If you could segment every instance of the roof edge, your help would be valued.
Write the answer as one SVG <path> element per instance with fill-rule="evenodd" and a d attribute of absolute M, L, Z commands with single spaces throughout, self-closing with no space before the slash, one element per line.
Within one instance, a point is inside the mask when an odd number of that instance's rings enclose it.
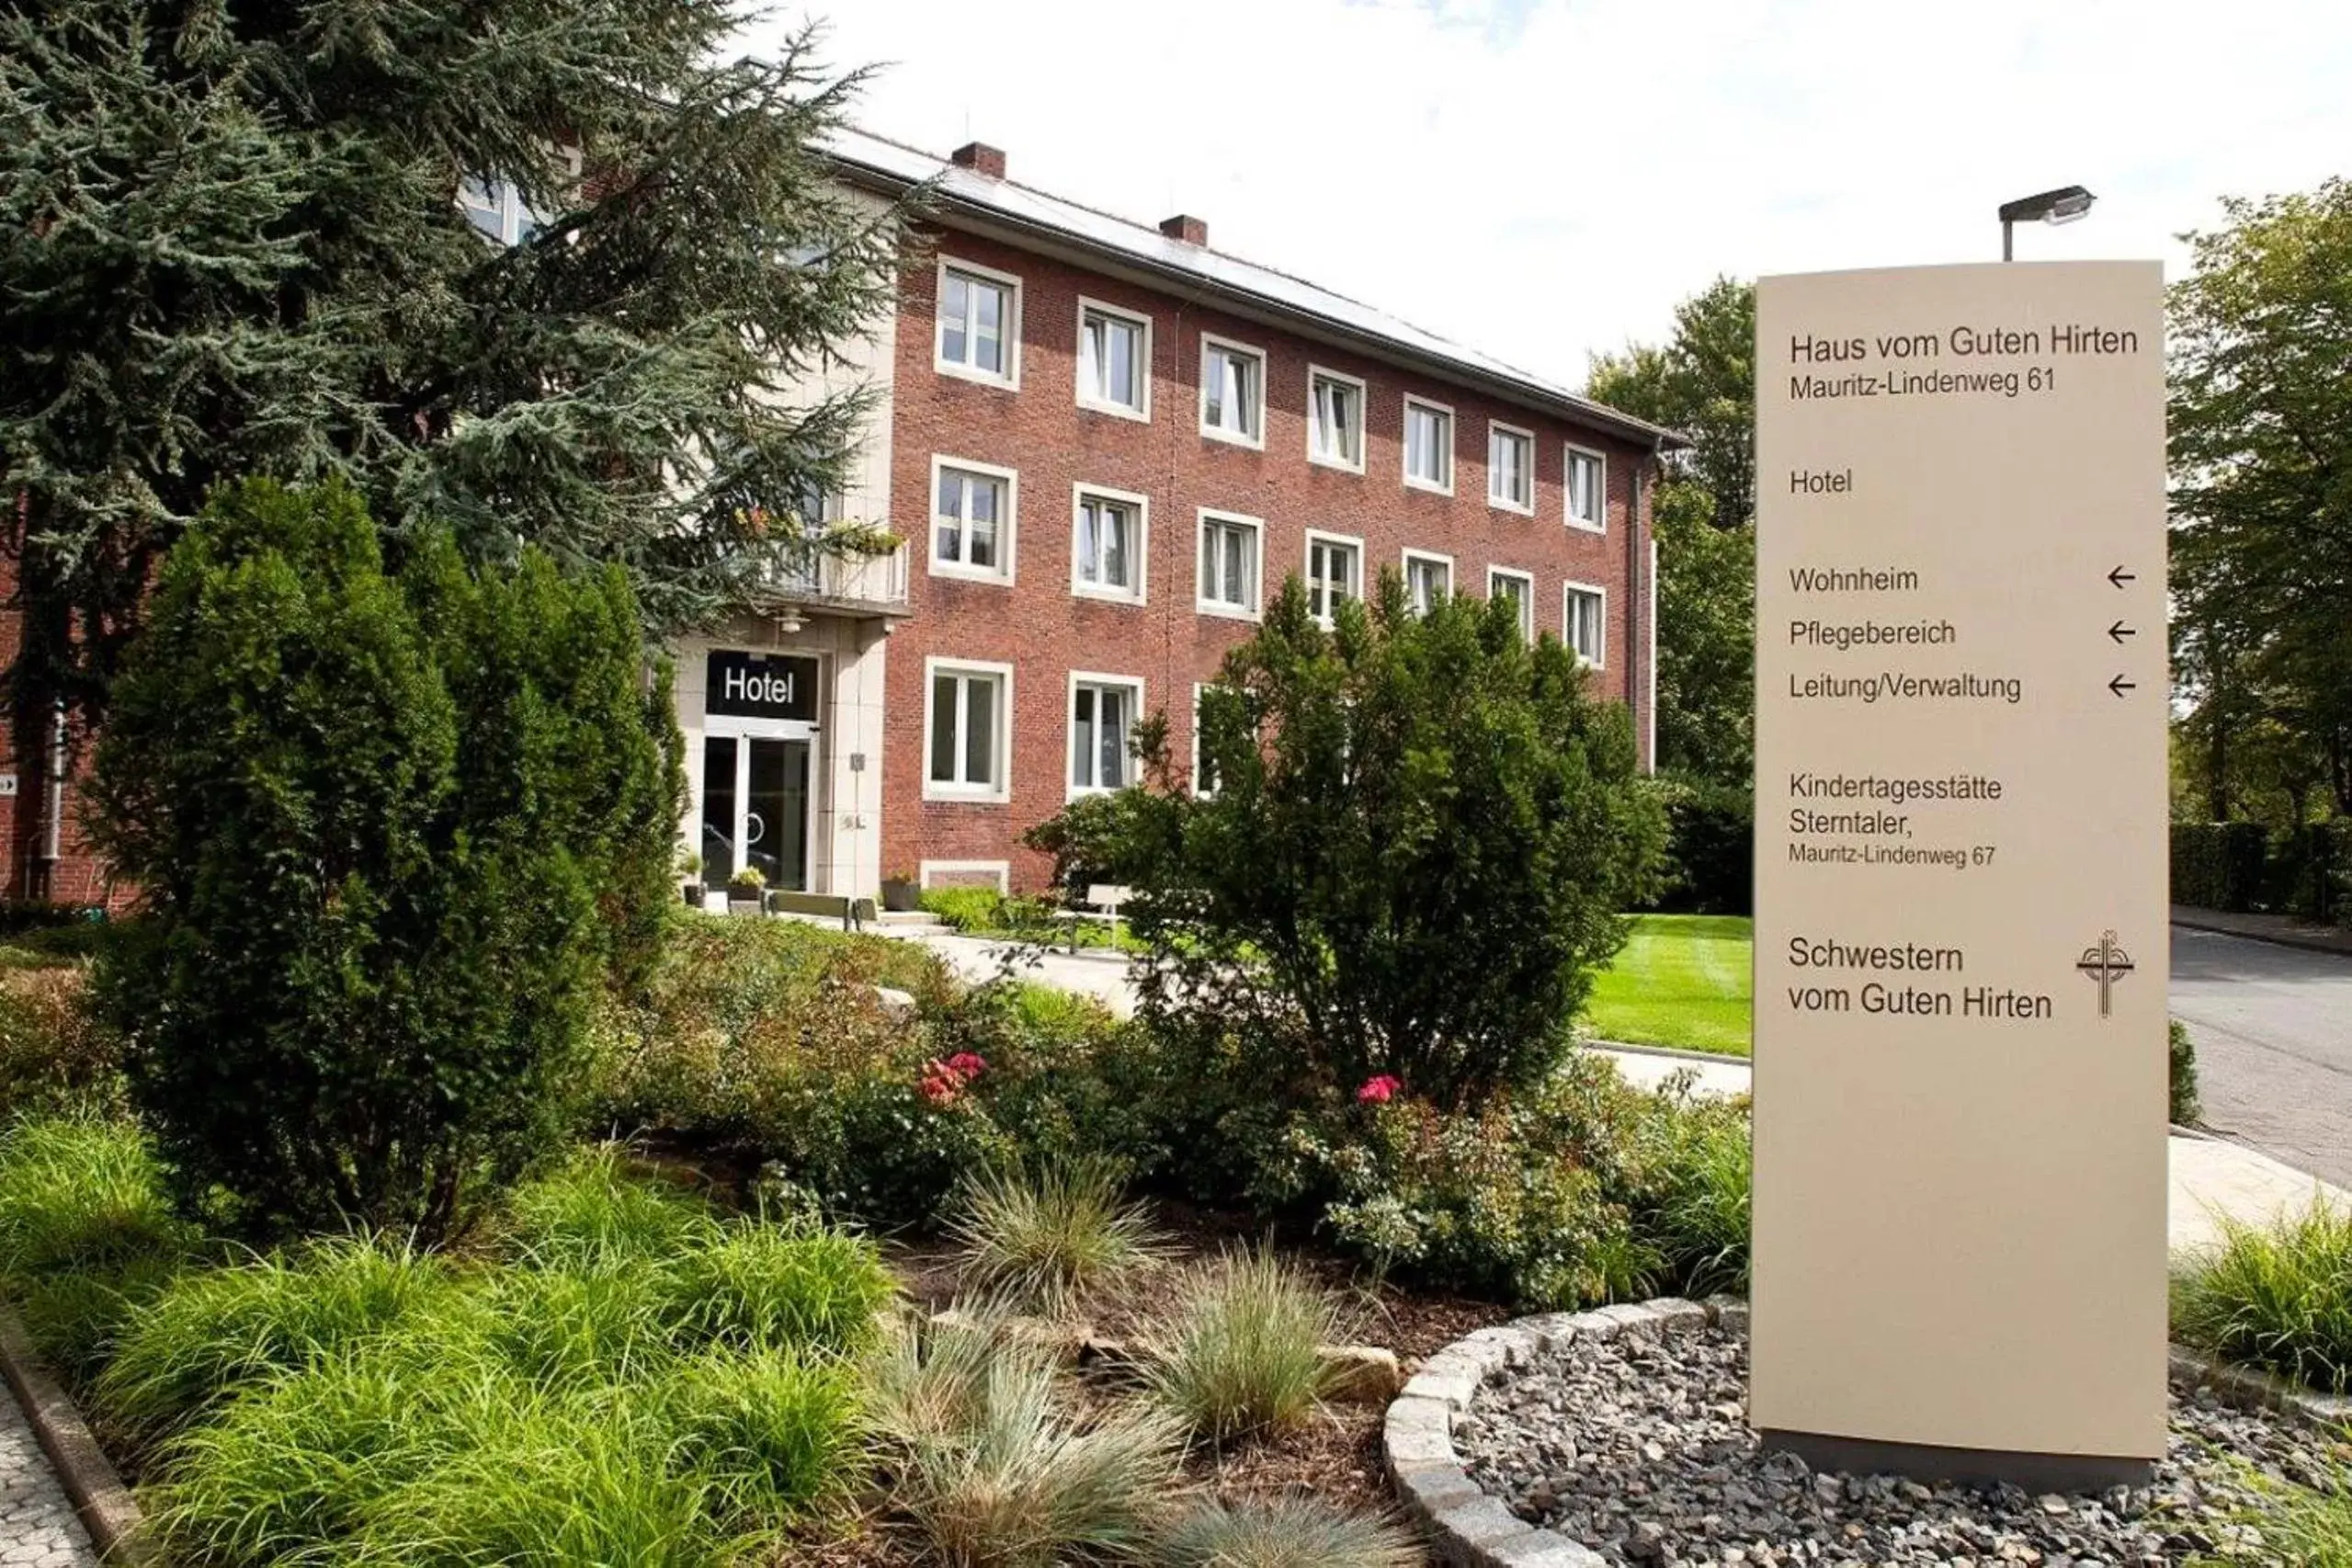
<path fill-rule="evenodd" d="M 941 211 L 1018 241 L 1041 239 L 1087 256 L 1110 260 L 1197 298 L 1233 303 L 1337 345 L 1497 394 L 1517 403 L 1539 407 L 1660 452 L 1689 449 L 1692 443 L 1684 434 L 1564 390 L 1425 351 L 1267 294 L 1108 245 L 1088 235 L 971 200 L 944 187 L 862 162 L 835 147 L 824 147 L 820 153 L 852 181 L 892 197 L 927 187 Z"/>

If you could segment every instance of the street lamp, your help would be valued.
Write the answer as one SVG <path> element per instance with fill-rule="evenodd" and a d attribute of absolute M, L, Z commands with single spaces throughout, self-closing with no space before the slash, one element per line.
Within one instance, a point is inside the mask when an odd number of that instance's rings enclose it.
<path fill-rule="evenodd" d="M 2096 199 L 2085 187 L 2076 185 L 2055 189 L 2005 203 L 1998 209 L 2003 233 L 2003 261 L 2013 260 L 2012 233 L 2015 223 L 2039 222 L 2058 224 L 2073 222 L 2087 214 Z"/>

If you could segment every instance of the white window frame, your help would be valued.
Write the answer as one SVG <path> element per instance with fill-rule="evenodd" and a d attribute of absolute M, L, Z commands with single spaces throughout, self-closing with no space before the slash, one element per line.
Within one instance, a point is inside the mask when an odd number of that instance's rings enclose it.
<path fill-rule="evenodd" d="M 1401 570 L 1404 579 L 1408 608 L 1418 614 L 1424 611 L 1412 604 L 1412 564 L 1417 562 L 1440 563 L 1446 570 L 1446 595 L 1449 599 L 1457 595 L 1458 589 L 1454 558 L 1449 554 L 1409 548 L 1402 551 Z"/>
<path fill-rule="evenodd" d="M 494 204 L 476 204 L 470 197 L 466 188 L 472 178 L 461 176 L 456 199 L 460 212 L 469 225 L 485 240 L 506 248 L 518 244 L 523 221 L 531 214 L 514 182 L 506 179 L 492 179 L 482 182 L 486 194 L 494 192 Z M 494 214 L 499 223 L 499 233 L 494 235 L 474 220 L 475 213 Z"/>
<path fill-rule="evenodd" d="M 476 207 L 468 201 L 465 189 L 466 177 L 461 176 L 455 201 L 469 225 L 483 235 L 484 240 L 509 248 L 522 243 L 522 229 L 527 221 L 543 228 L 545 219 L 554 215 L 539 213 L 530 209 L 512 179 L 492 178 L 484 181 L 485 187 L 498 192 L 496 210 L 501 231 L 494 237 L 473 222 L 472 214 L 477 211 L 491 212 L 491 207 Z M 584 171 L 584 154 L 578 147 L 559 144 L 551 150 L 563 163 L 568 178 L 576 186 Z"/>
<path fill-rule="evenodd" d="M 1496 420 L 1489 420 L 1488 504 L 1493 508 L 1529 517 L 1536 514 L 1538 488 L 1535 471 L 1538 448 L 1537 437 L 1532 429 Z M 1524 470 L 1526 495 L 1524 500 L 1497 494 L 1495 488 L 1494 448 L 1497 437 L 1515 437 L 1522 445 L 1525 458 Z"/>
<path fill-rule="evenodd" d="M 1608 632 L 1608 591 L 1605 586 L 1571 580 L 1563 583 L 1562 634 L 1563 642 L 1588 668 L 1600 669 L 1605 667 Z M 1598 608 L 1595 622 L 1596 648 L 1589 657 L 1574 645 L 1571 609 L 1578 594 L 1590 595 L 1597 600 Z"/>
<path fill-rule="evenodd" d="M 1080 481 L 1073 483 L 1071 523 L 1071 592 L 1076 597 L 1123 604 L 1141 605 L 1147 603 L 1150 525 L 1148 496 Z M 1134 584 L 1131 590 L 1084 582 L 1080 575 L 1076 533 L 1085 499 L 1090 496 L 1127 506 L 1135 513 L 1136 535 L 1131 547 Z"/>
<path fill-rule="evenodd" d="M 1010 663 L 932 654 L 924 661 L 922 796 L 923 800 L 1001 804 L 1010 801 L 1015 669 Z M 933 779 L 931 748 L 937 676 L 994 677 L 998 683 L 999 704 L 994 733 L 994 784 L 987 788 Z M 966 750 L 960 726 L 956 756 L 960 758 Z"/>
<path fill-rule="evenodd" d="M 1076 405 L 1086 410 L 1148 424 L 1151 418 L 1153 326 L 1152 315 L 1083 295 L 1077 301 L 1076 329 L 1073 356 Z M 1083 347 L 1086 332 L 1086 316 L 1093 312 L 1140 326 L 1142 333 L 1137 369 L 1140 383 L 1141 407 L 1094 397 L 1085 381 Z"/>
<path fill-rule="evenodd" d="M 1019 390 L 1024 295 L 1023 280 L 1017 275 L 943 254 L 937 258 L 934 300 L 934 366 L 937 372 L 984 385 L 1015 392 Z M 962 272 L 979 280 L 1001 285 L 1008 291 L 1008 319 L 1005 325 L 1006 368 L 1002 373 L 989 371 L 968 363 L 948 360 L 944 354 L 944 301 L 949 272 Z"/>
<path fill-rule="evenodd" d="M 1568 527 L 1600 535 L 1607 533 L 1608 491 L 1608 455 L 1596 449 L 1570 442 L 1565 444 L 1562 486 L 1563 513 Z M 1601 515 L 1596 522 L 1579 519 L 1574 513 L 1573 465 L 1578 457 L 1590 458 L 1596 466 L 1596 495 Z"/>
<path fill-rule="evenodd" d="M 1009 893 L 1009 862 L 1005 860 L 924 859 L 918 863 L 918 887 L 928 890 L 936 885 L 970 885 L 970 884 L 937 884 L 933 879 L 943 874 L 986 874 L 994 876 L 999 893 Z"/>
<path fill-rule="evenodd" d="M 1187 789 L 1196 799 L 1212 799 L 1216 791 L 1212 789 L 1204 790 L 1200 786 L 1201 750 L 1202 733 L 1200 718 L 1203 693 L 1218 683 L 1209 682 L 1197 682 L 1193 684 L 1191 770 L 1187 779 Z"/>
<path fill-rule="evenodd" d="M 1400 426 L 1400 463 L 1404 487 L 1449 496 L 1455 494 L 1458 433 L 1455 410 L 1451 405 L 1409 392 L 1403 396 L 1403 411 Z M 1416 407 L 1436 413 L 1443 419 L 1444 439 L 1441 448 L 1445 460 L 1445 476 L 1442 484 L 1415 475 L 1410 465 L 1412 449 L 1411 433 L 1412 413 Z"/>
<path fill-rule="evenodd" d="M 1317 543 L 1348 547 L 1354 551 L 1356 562 L 1352 597 L 1359 601 L 1365 597 L 1365 543 L 1360 536 L 1349 536 L 1325 530 L 1307 529 L 1301 558 L 1302 573 L 1311 601 L 1315 584 L 1312 562 Z M 1313 618 L 1327 629 L 1335 625 L 1335 614 L 1328 610 Z"/>
<path fill-rule="evenodd" d="M 1311 363 L 1309 367 L 1306 409 L 1306 438 L 1308 458 L 1311 464 L 1360 475 L 1366 472 L 1366 458 L 1369 449 L 1369 385 L 1364 379 Z M 1358 455 L 1353 462 L 1320 452 L 1316 447 L 1316 382 L 1325 380 L 1352 387 L 1357 396 L 1356 429 Z"/>
<path fill-rule="evenodd" d="M 1262 347 L 1204 332 L 1200 335 L 1200 349 L 1197 378 L 1199 384 L 1199 430 L 1203 437 L 1257 450 L 1264 450 L 1268 412 L 1268 381 L 1269 357 Z M 1255 358 L 1257 367 L 1256 430 L 1253 437 L 1210 425 L 1207 417 L 1209 383 L 1208 360 L 1212 350 Z"/>
<path fill-rule="evenodd" d="M 1516 582 L 1522 587 L 1519 598 L 1521 627 L 1524 639 L 1532 644 L 1537 633 L 1535 577 L 1532 572 L 1495 565 L 1489 565 L 1487 592 L 1490 599 L 1496 597 L 1496 584 L 1498 579 L 1508 579 Z"/>
<path fill-rule="evenodd" d="M 1206 506 L 1198 508 L 1192 547 L 1196 578 L 1196 610 L 1201 614 L 1256 622 L 1262 619 L 1266 592 L 1265 555 L 1266 531 L 1263 518 Z M 1210 600 L 1206 594 L 1206 579 L 1201 567 L 1199 545 L 1202 534 L 1211 522 L 1242 527 L 1250 531 L 1253 539 L 1253 603 L 1244 608 L 1221 600 Z"/>
<path fill-rule="evenodd" d="M 925 559 L 928 574 L 1010 586 L 1016 579 L 1018 507 L 1018 477 L 1016 470 L 937 452 L 932 456 L 926 517 Z M 958 562 L 941 562 L 937 553 L 937 529 L 939 520 L 937 505 L 941 471 L 948 467 L 1002 481 L 1006 486 L 1005 515 L 1000 531 L 1001 569 L 975 568 Z"/>
<path fill-rule="evenodd" d="M 1074 701 L 1082 686 L 1127 687 L 1133 692 L 1133 710 L 1130 717 L 1130 737 L 1144 716 L 1145 679 L 1141 676 L 1074 669 L 1070 672 L 1064 709 L 1065 746 L 1061 768 L 1068 800 L 1074 800 L 1083 796 L 1111 793 L 1126 786 L 1080 785 L 1071 779 L 1077 753 L 1078 733 Z M 1123 766 L 1132 769 L 1136 761 L 1131 754 Z M 1101 722 L 1098 709 L 1096 723 Z"/>

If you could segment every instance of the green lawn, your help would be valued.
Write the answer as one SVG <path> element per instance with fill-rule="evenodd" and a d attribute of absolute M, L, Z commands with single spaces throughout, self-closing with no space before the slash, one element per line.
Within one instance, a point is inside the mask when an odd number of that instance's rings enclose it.
<path fill-rule="evenodd" d="M 1594 1038 L 1628 1043 L 1659 1045 L 1742 1056 L 1749 1053 L 1751 1021 L 1751 921 L 1744 916 L 1637 915 L 1629 943 L 1596 983 L 1582 1023 Z"/>

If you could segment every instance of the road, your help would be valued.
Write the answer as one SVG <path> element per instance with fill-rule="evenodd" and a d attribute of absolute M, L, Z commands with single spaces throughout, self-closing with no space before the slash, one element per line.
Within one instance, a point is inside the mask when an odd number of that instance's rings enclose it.
<path fill-rule="evenodd" d="M 2187 1024 L 2196 1049 L 2204 1120 L 2211 1130 L 2236 1138 L 2290 1165 L 2340 1186 L 2352 1187 L 2352 959 L 2175 926 L 2172 931 L 2171 1013 Z"/>

